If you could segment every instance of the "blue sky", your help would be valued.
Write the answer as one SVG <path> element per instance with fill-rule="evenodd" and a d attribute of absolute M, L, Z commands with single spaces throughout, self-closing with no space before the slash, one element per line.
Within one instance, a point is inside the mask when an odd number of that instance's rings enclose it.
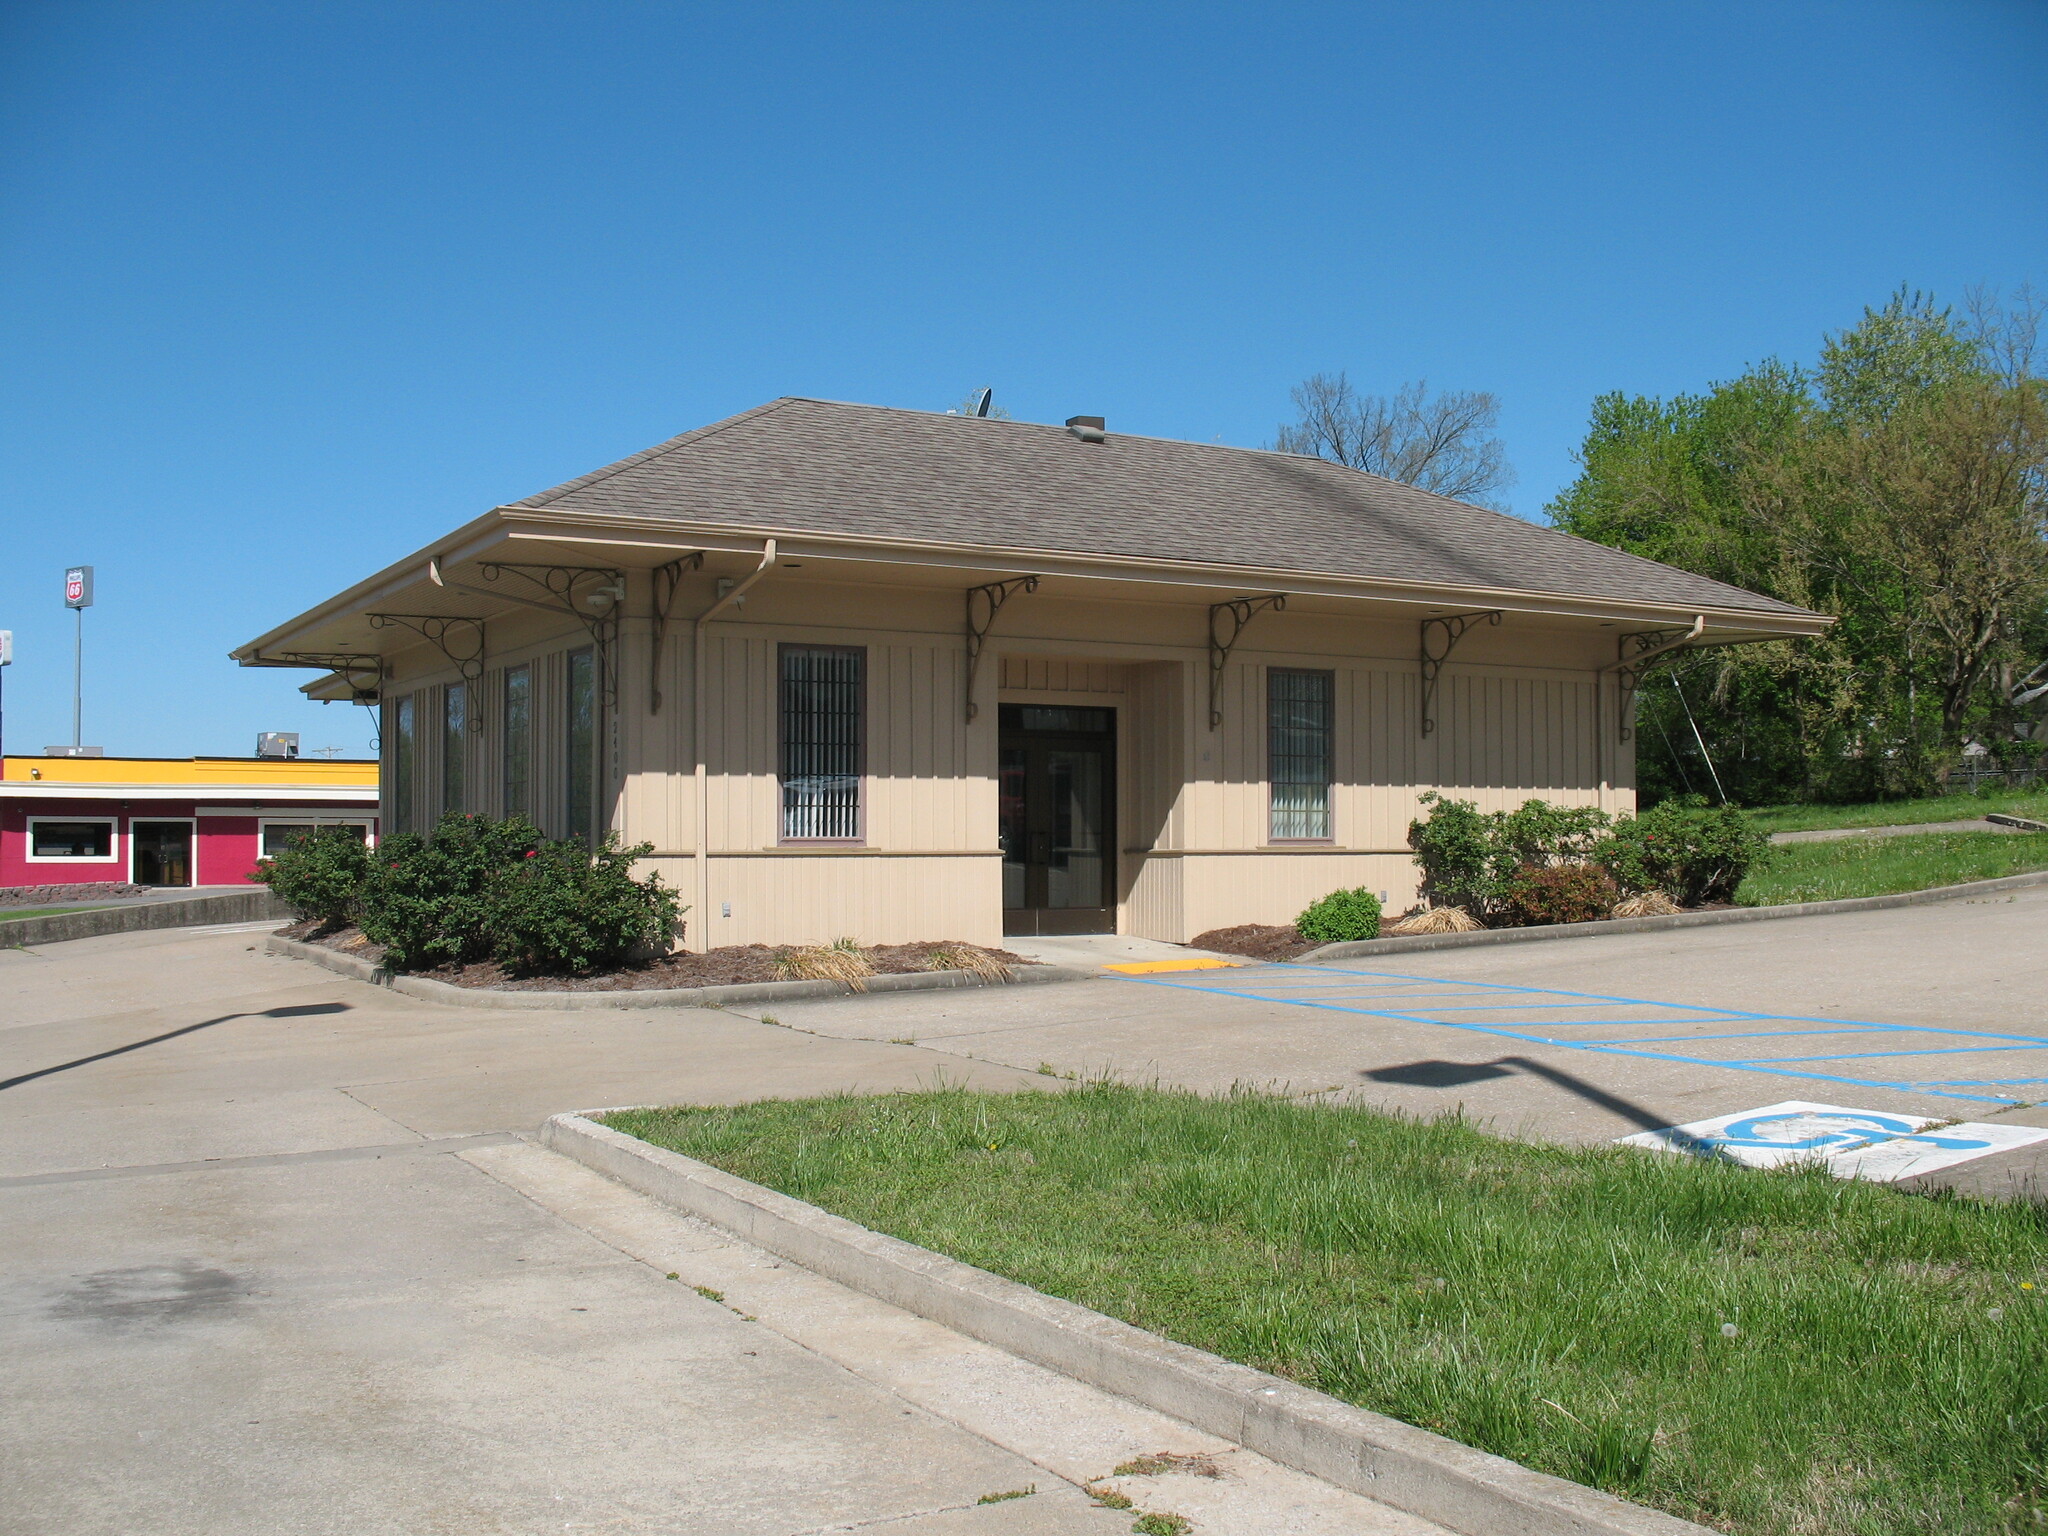
<path fill-rule="evenodd" d="M 1799 359 L 1902 281 L 1957 298 L 1969 284 L 2048 283 L 2048 5 L 2016 3 L 1129 5 L 141 4 L 16 0 L 0 9 L 0 625 L 17 635 L 5 696 L 5 742 L 17 752 L 69 740 L 70 616 L 60 605 L 64 564 L 95 564 L 99 604 L 88 614 L 85 740 L 124 754 L 248 753 L 262 728 L 363 752 L 365 712 L 299 700 L 300 674 L 235 669 L 225 651 L 481 511 L 781 393 L 942 410 L 984 383 L 1020 419 L 1103 413 L 1113 429 L 1254 446 L 1269 440 L 1302 376 L 1340 368 L 1372 392 L 1415 378 L 1499 394 L 1520 512 L 1533 517 L 1564 480 L 1595 393 L 1694 389 L 1771 353 Z"/>

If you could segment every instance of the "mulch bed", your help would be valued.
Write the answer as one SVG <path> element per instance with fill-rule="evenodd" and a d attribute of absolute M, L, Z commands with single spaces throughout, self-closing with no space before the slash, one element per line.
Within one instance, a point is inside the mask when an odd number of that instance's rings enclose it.
<path fill-rule="evenodd" d="M 467 988 L 527 991 L 572 992 L 673 989 L 788 980 L 776 964 L 790 948 L 756 945 L 722 947 L 701 955 L 680 953 L 611 971 L 582 976 L 515 976 L 494 960 L 459 966 L 447 965 L 411 974 Z M 1037 963 L 1016 954 L 955 941 L 929 942 L 867 948 L 862 951 L 877 974 L 906 974 L 957 968 L 934 964 L 934 955 L 946 951 L 976 953 L 1009 968 Z M 370 942 L 353 925 L 332 930 L 313 919 L 278 930 L 281 936 L 380 962 L 384 948 Z"/>
<path fill-rule="evenodd" d="M 1190 947 L 1272 962 L 1291 960 L 1319 946 L 1303 938 L 1293 926 L 1247 924 L 1205 932 L 1190 941 Z M 1734 904 L 1727 902 L 1711 902 L 1685 909 L 1687 913 L 1731 910 Z M 1380 937 L 1399 937 L 1382 926 Z"/>
<path fill-rule="evenodd" d="M 1314 942 L 1303 939 L 1293 925 L 1285 926 L 1247 924 L 1205 932 L 1190 940 L 1190 947 L 1272 962 L 1289 960 L 1319 946 Z"/>

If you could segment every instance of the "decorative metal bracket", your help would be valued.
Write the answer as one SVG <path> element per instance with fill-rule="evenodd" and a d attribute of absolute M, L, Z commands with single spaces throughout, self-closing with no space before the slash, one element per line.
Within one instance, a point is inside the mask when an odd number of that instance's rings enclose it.
<path fill-rule="evenodd" d="M 1420 655 L 1421 689 L 1420 728 L 1422 736 L 1429 737 L 1435 730 L 1434 705 L 1442 669 L 1455 647 L 1467 632 L 1482 621 L 1494 626 L 1500 625 L 1505 615 L 1499 609 L 1428 617 L 1420 621 Z"/>
<path fill-rule="evenodd" d="M 1038 575 L 1030 575 L 968 589 L 965 595 L 967 646 L 967 667 L 965 685 L 965 719 L 970 723 L 976 718 L 978 707 L 974 697 L 975 685 L 987 637 L 999 612 L 1016 591 L 1036 592 L 1041 579 Z"/>
<path fill-rule="evenodd" d="M 658 714 L 664 700 L 660 687 L 664 638 L 674 599 L 684 573 L 702 569 L 705 553 L 700 550 L 655 568 L 652 573 L 654 596 L 649 674 L 649 713 Z"/>
<path fill-rule="evenodd" d="M 1222 679 L 1231 654 L 1253 616 L 1264 610 L 1280 611 L 1286 609 L 1287 597 L 1283 593 L 1253 598 L 1238 598 L 1211 605 L 1209 609 L 1209 728 L 1214 731 L 1222 721 L 1221 696 Z M 1219 633 L 1219 620 L 1227 624 L 1227 633 Z"/>
<path fill-rule="evenodd" d="M 469 692 L 466 707 L 470 731 L 480 733 L 484 728 L 480 684 L 483 676 L 486 641 L 484 620 L 466 616 L 419 615 L 371 613 L 367 615 L 372 630 L 398 626 L 416 634 L 439 651 L 456 669 Z"/>
<path fill-rule="evenodd" d="M 1702 633 L 1705 623 L 1702 615 L 1688 628 L 1655 630 L 1623 634 L 1617 638 L 1618 661 L 1609 669 L 1615 673 L 1619 689 L 1618 713 L 1619 741 L 1626 742 L 1632 739 L 1634 707 L 1641 678 L 1654 661 L 1682 648 Z"/>
<path fill-rule="evenodd" d="M 263 666 L 309 668 L 320 668 L 339 675 L 350 689 L 353 703 L 371 706 L 379 701 L 384 665 L 382 656 L 360 653 L 320 653 L 291 651 L 251 657 L 251 664 Z"/>
<path fill-rule="evenodd" d="M 618 703 L 616 643 L 625 594 L 625 574 L 617 569 L 488 562 L 478 568 L 486 582 L 495 582 L 505 575 L 514 576 L 545 595 L 546 602 L 508 593 L 501 594 L 523 604 L 566 614 L 576 619 L 588 633 L 599 662 L 598 671 L 603 704 L 608 711 L 615 711 Z"/>

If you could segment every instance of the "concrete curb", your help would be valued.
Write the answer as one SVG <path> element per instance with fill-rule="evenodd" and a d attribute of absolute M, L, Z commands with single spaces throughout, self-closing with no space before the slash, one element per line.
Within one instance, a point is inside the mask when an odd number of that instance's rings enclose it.
<path fill-rule="evenodd" d="M 1486 946 L 1872 911 L 1937 903 L 2048 885 L 2048 870 L 1989 880 L 1873 897 L 1651 917 L 1435 935 L 1420 935 L 1328 944 L 1284 963 L 1302 964 L 1379 954 Z"/>
<path fill-rule="evenodd" d="M 186 900 L 148 902 L 11 920 L 0 919 L 0 947 L 26 947 L 130 931 L 250 922 L 274 917 L 286 921 L 292 912 L 266 888 L 257 887 L 245 892 Z"/>
<path fill-rule="evenodd" d="M 2002 813 L 1986 813 L 1983 819 L 1996 824 L 2008 826 L 2031 832 L 2048 832 L 2048 822 Z"/>
<path fill-rule="evenodd" d="M 428 978 L 395 973 L 368 960 L 328 948 L 270 935 L 264 945 L 269 952 L 310 962 L 358 980 L 384 986 L 404 995 L 452 1006 L 498 1010 L 576 1010 L 716 1007 L 731 1003 L 785 1001 L 850 995 L 854 989 L 844 982 L 820 980 L 734 984 L 696 988 L 601 991 L 518 991 L 460 987 Z M 1035 965 L 1015 969 L 1009 983 L 988 983 L 969 971 L 941 971 L 869 977 L 865 991 L 872 993 L 933 990 L 987 985 L 1032 984 L 1093 979 L 1089 974 L 1062 967 Z"/>
<path fill-rule="evenodd" d="M 541 1127 L 541 1143 L 671 1207 L 711 1222 L 821 1275 L 1099 1388 L 1120 1394 L 1310 1475 L 1473 1536 L 1709 1536 L 1704 1528 L 1517 1464 L 1160 1336 L 892 1237 L 700 1162 L 601 1126 L 580 1114 L 555 1115 Z"/>

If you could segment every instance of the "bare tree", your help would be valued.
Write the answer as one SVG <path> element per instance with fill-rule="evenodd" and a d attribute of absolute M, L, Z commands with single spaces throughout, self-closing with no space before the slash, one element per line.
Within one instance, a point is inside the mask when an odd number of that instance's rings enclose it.
<path fill-rule="evenodd" d="M 1492 434 L 1500 415 L 1498 399 L 1488 392 L 1441 392 L 1432 398 L 1423 379 L 1402 386 L 1392 398 L 1358 394 L 1343 373 L 1315 375 L 1290 392 L 1299 419 L 1279 428 L 1274 446 L 1280 451 L 1323 458 L 1450 497 L 1505 511 L 1507 506 L 1495 495 L 1517 481 L 1500 440 Z"/>

